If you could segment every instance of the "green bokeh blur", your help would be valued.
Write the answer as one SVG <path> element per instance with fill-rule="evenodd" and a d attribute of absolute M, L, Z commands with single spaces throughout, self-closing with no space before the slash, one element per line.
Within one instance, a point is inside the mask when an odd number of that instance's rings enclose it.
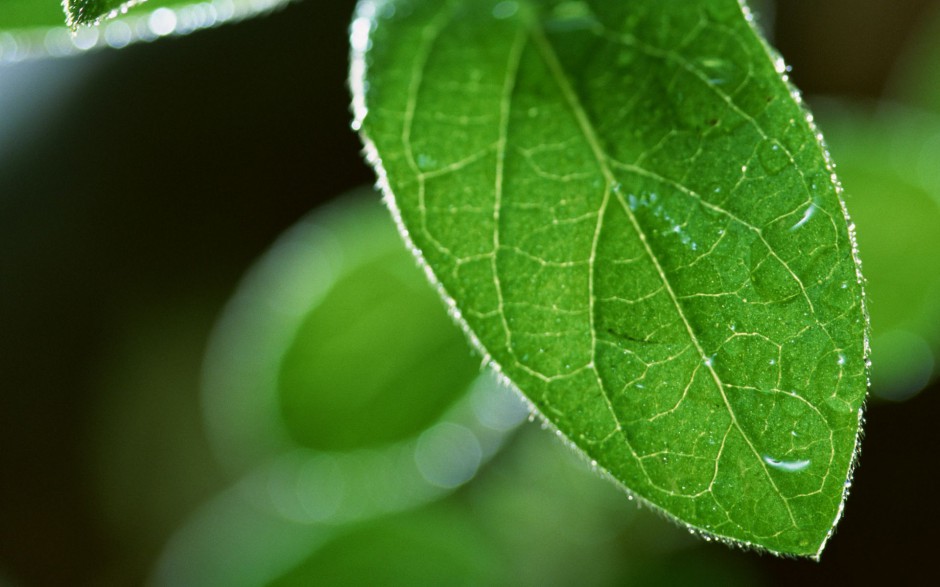
<path fill-rule="evenodd" d="M 429 427 L 445 408 L 464 392 L 479 371 L 479 360 L 474 360 L 463 337 L 442 309 L 430 313 L 441 305 L 433 289 L 426 286 L 418 268 L 396 240 L 396 251 L 370 262 L 342 279 L 302 323 L 297 342 L 286 353 L 279 373 L 281 410 L 292 438 L 304 446 L 327 450 L 347 449 L 403 439 L 407 434 Z M 348 388 L 349 373 L 354 373 L 360 388 L 353 394 Z M 455 380 L 464 383 L 457 385 L 442 385 Z M 391 222 L 385 222 L 392 238 Z M 311 395 L 310 389 L 325 390 Z"/>

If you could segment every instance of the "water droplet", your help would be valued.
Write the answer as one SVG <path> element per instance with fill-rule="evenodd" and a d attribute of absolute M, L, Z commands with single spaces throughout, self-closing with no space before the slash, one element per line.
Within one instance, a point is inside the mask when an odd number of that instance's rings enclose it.
<path fill-rule="evenodd" d="M 370 47 L 370 35 L 372 24 L 369 18 L 359 17 L 353 21 L 351 27 L 350 42 L 353 49 L 358 52 L 366 52 Z"/>
<path fill-rule="evenodd" d="M 723 85 L 736 80 L 736 67 L 732 62 L 715 58 L 704 58 L 699 61 L 700 68 L 707 78 L 709 83 L 715 85 Z"/>
<path fill-rule="evenodd" d="M 492 9 L 492 13 L 495 18 L 500 20 L 510 18 L 516 15 L 519 9 L 518 3 L 514 1 L 504 1 L 499 3 Z"/>
<path fill-rule="evenodd" d="M 418 440 L 414 457 L 419 471 L 426 480 L 433 485 L 446 488 L 456 487 L 464 483 L 474 476 L 482 461 L 482 451 L 479 441 L 474 433 L 466 427 L 446 422 L 437 425 L 422 433 Z"/>
<path fill-rule="evenodd" d="M 714 360 L 715 356 L 713 354 L 712 356 L 706 357 L 705 358 L 703 362 L 708 367 L 712 367 L 714 364 Z"/>
<path fill-rule="evenodd" d="M 776 175 L 786 168 L 790 161 L 785 149 L 775 140 L 767 140 L 762 143 L 760 147 L 759 156 L 763 167 L 769 175 Z"/>
<path fill-rule="evenodd" d="M 151 31 L 158 36 L 164 36 L 172 34 L 176 30 L 177 24 L 177 17 L 175 12 L 168 8 L 157 8 L 150 16 L 148 22 Z"/>
<path fill-rule="evenodd" d="M 810 459 L 805 459 L 789 461 L 779 460 L 766 455 L 762 456 L 764 462 L 776 469 L 787 472 L 798 472 L 807 469 L 811 463 Z"/>
<path fill-rule="evenodd" d="M 93 48 L 97 45 L 99 38 L 99 28 L 85 27 L 79 29 L 72 37 L 72 42 L 75 47 L 80 50 L 87 50 Z"/>
<path fill-rule="evenodd" d="M 790 230 L 793 231 L 798 229 L 802 227 L 814 216 L 816 209 L 815 204 L 810 204 L 806 210 L 802 218 L 791 227 Z"/>
<path fill-rule="evenodd" d="M 838 357 L 837 364 L 840 365 L 845 365 L 846 363 L 846 358 L 844 354 L 839 352 Z"/>
<path fill-rule="evenodd" d="M 133 39 L 133 31 L 124 21 L 114 21 L 106 26 L 104 30 L 106 43 L 111 47 L 117 49 L 127 46 Z"/>
<path fill-rule="evenodd" d="M 418 154 L 416 162 L 419 168 L 427 170 L 435 166 L 436 164 L 436 160 L 426 154 Z"/>

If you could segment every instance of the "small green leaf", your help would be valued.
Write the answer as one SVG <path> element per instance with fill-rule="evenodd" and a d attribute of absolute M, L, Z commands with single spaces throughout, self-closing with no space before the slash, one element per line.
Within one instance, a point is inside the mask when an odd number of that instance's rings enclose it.
<path fill-rule="evenodd" d="M 840 515 L 855 455 L 866 382 L 866 318 L 852 232 L 825 149 L 783 74 L 785 67 L 756 33 L 748 11 L 734 0 L 656 1 L 361 1 L 352 29 L 354 107 L 393 213 L 476 343 L 557 430 L 616 482 L 698 532 L 774 552 L 818 556 Z"/>
<path fill-rule="evenodd" d="M 0 0 L 0 63 L 40 57 L 69 55 L 86 50 L 106 47 L 121 48 L 139 40 L 153 40 L 160 37 L 184 34 L 265 13 L 285 5 L 292 0 L 135 0 L 67 0 L 63 3 L 53 0 Z"/>
<path fill-rule="evenodd" d="M 96 24 L 99 20 L 107 17 L 112 14 L 115 16 L 123 10 L 127 10 L 146 1 L 147 0 L 64 0 L 63 4 L 66 14 L 67 24 L 73 28 L 81 25 Z"/>

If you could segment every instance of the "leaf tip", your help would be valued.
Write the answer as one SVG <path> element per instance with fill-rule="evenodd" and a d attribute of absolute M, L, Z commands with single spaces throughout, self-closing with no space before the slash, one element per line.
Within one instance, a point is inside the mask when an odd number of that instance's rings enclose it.
<path fill-rule="evenodd" d="M 129 9 L 143 3 L 148 0 L 129 0 L 119 3 L 115 8 L 115 2 L 107 0 L 61 0 L 66 19 L 66 25 L 74 32 L 84 26 L 97 26 L 103 21 L 125 14 Z"/>

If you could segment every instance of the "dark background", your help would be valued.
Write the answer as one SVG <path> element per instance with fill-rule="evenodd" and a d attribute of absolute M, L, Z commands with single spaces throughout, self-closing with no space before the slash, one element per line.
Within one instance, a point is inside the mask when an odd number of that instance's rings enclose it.
<path fill-rule="evenodd" d="M 126 381 L 147 381 L 149 368 L 167 370 L 180 380 L 179 390 L 192 389 L 198 380 L 199 356 L 215 317 L 245 270 L 281 232 L 312 208 L 374 178 L 359 156 L 360 143 L 349 127 L 346 32 L 354 2 L 308 0 L 271 16 L 179 38 L 52 62 L 33 63 L 0 69 L 0 94 L 27 96 L 21 111 L 0 113 L 0 582 L 26 585 L 134 584 L 142 581 L 164 541 L 183 516 L 223 483 L 206 452 L 196 397 L 168 388 L 166 400 L 140 406 L 127 391 Z M 875 403 L 869 408 L 861 462 L 843 521 L 819 564 L 704 547 L 716 556 L 755 559 L 766 584 L 908 583 L 936 568 L 937 462 L 940 389 L 935 387 L 902 404 Z M 793 69 L 791 77 L 810 99 L 819 94 L 872 98 L 882 96 L 890 72 L 905 44 L 939 3 L 927 1 L 839 0 L 784 0 L 773 18 L 774 42 Z M 194 454 L 176 478 L 160 478 L 162 454 L 184 448 Z M 116 480 L 117 494 L 102 495 L 100 478 L 138 470 Z M 114 421 L 113 412 L 128 406 L 142 417 Z M 108 446 L 112 433 L 135 441 L 123 446 Z M 109 457 L 131 465 L 109 470 Z"/>

